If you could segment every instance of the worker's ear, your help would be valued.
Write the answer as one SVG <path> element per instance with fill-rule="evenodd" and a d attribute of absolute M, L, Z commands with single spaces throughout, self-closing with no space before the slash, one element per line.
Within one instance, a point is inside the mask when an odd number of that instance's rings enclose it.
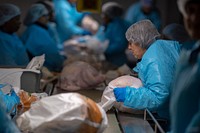
<path fill-rule="evenodd" d="M 77 0 L 77 10 L 80 12 L 87 12 L 100 13 L 101 12 L 102 0 Z"/>

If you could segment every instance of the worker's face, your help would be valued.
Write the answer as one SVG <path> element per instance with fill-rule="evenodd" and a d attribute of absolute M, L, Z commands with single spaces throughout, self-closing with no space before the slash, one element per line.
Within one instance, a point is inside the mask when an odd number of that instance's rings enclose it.
<path fill-rule="evenodd" d="M 190 36 L 194 39 L 200 39 L 200 3 L 196 4 L 197 3 L 191 3 L 187 5 L 186 6 L 186 16 L 184 16 L 184 20 L 185 26 Z"/>
<path fill-rule="evenodd" d="M 140 59 L 141 59 L 144 54 L 146 51 L 146 49 L 141 48 L 138 43 L 133 43 L 129 42 L 128 48 L 132 53 L 135 57 L 135 58 Z"/>
<path fill-rule="evenodd" d="M 12 33 L 17 32 L 20 27 L 21 24 L 20 15 L 17 16 L 11 19 L 7 22 L 4 24 L 4 26 L 6 29 L 6 31 L 9 31 L 7 32 Z"/>
<path fill-rule="evenodd" d="M 49 14 L 45 15 L 44 15 L 38 19 L 38 22 L 43 23 L 41 24 L 47 25 L 49 21 Z"/>

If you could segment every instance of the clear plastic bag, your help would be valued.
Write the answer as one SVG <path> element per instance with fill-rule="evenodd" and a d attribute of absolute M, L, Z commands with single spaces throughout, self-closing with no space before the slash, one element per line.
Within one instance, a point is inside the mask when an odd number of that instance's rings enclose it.
<path fill-rule="evenodd" d="M 108 124 L 107 117 L 103 109 L 94 102 L 88 98 L 77 93 L 66 93 L 64 94 L 60 94 L 44 98 L 32 105 L 30 110 L 24 113 L 20 116 L 17 119 L 17 124 L 19 128 L 23 131 L 27 131 L 48 132 L 78 132 L 99 133 L 103 132 L 107 125 Z M 48 130 L 43 130 L 46 128 L 47 129 L 48 126 Z"/>
<path fill-rule="evenodd" d="M 142 86 L 142 81 L 141 83 L 140 79 L 130 76 L 126 75 L 124 76 L 122 76 L 111 81 L 108 85 L 104 91 L 102 96 L 101 101 L 99 104 L 105 111 L 108 111 L 109 110 L 114 106 L 118 109 L 123 112 L 131 112 L 130 109 L 130 108 L 124 106 L 123 103 L 117 102 L 116 101 L 114 94 L 113 89 L 117 87 L 124 87 L 129 86 L 133 87 L 138 88 Z M 132 112 L 137 112 L 137 110 L 132 110 Z"/>

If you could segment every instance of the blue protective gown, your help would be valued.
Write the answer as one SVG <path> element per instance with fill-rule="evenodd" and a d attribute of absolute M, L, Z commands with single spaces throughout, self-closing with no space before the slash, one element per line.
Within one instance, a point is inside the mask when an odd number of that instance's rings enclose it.
<path fill-rule="evenodd" d="M 120 66 L 126 63 L 127 61 L 126 54 L 125 56 L 125 51 L 128 45 L 128 43 L 125 37 L 125 33 L 127 29 L 130 25 L 129 23 L 124 20 L 120 19 L 121 18 L 117 18 L 112 21 L 112 22 L 107 25 L 106 30 L 104 26 L 101 26 L 99 30 L 95 36 L 101 41 L 109 40 L 109 44 L 108 47 L 105 52 L 106 60 L 110 62 L 115 65 Z"/>
<path fill-rule="evenodd" d="M 29 60 L 26 50 L 25 46 L 24 46 L 19 38 L 14 34 L 10 34 L 0 31 L 0 65 L 3 66 L 26 66 L 28 64 Z"/>
<path fill-rule="evenodd" d="M 64 60 L 64 57 L 59 54 L 56 44 L 50 35 L 47 29 L 46 29 L 42 27 L 37 24 L 32 24 L 34 25 L 29 26 L 22 36 L 22 39 L 27 49 L 31 54 L 33 56 L 38 56 L 44 54 L 45 54 L 45 61 L 44 66 L 45 66 L 51 71 L 61 71 Z"/>
<path fill-rule="evenodd" d="M 176 76 L 173 88 L 173 91 L 171 99 L 170 109 L 172 122 L 171 121 L 172 127 L 172 131 L 175 133 L 185 133 L 187 129 L 188 132 L 192 132 L 192 127 L 193 129 L 197 127 L 199 128 L 199 130 L 195 132 L 200 132 L 200 81 L 199 83 L 200 75 L 200 51 L 200 41 L 198 41 L 193 49 L 189 50 L 183 50 L 181 53 L 180 59 L 177 66 Z"/>
<path fill-rule="evenodd" d="M 176 65 L 180 50 L 180 45 L 177 41 L 156 40 L 147 50 L 144 54 L 141 60 L 137 65 L 134 71 L 138 72 L 138 76 L 141 80 L 143 84 L 143 86 L 137 89 L 130 87 L 126 87 L 126 95 L 124 103 L 124 105 L 135 109 L 148 109 L 151 111 L 156 111 L 160 117 L 165 118 L 169 118 L 169 98 L 171 91 L 171 84 L 173 80 Z"/>
<path fill-rule="evenodd" d="M 128 10 L 126 13 L 125 18 L 128 21 L 132 24 L 142 20 L 147 19 L 151 20 L 151 22 L 155 25 L 158 30 L 162 29 L 161 28 L 161 19 L 159 13 L 155 8 L 155 10 L 151 10 L 153 11 L 149 14 L 144 14 L 141 9 L 141 4 L 139 1 L 138 3 L 134 3 Z"/>
<path fill-rule="evenodd" d="M 54 0 L 55 16 L 57 27 L 57 29 L 61 42 L 63 42 L 68 39 L 69 39 L 74 35 L 81 35 L 85 32 L 84 31 L 80 26 L 79 28 L 78 23 L 80 23 L 84 15 L 83 13 L 79 13 L 76 9 L 76 7 L 72 5 L 66 0 Z"/>
<path fill-rule="evenodd" d="M 13 121 L 6 112 L 6 110 L 3 105 L 2 99 L 0 99 L 0 124 L 1 122 L 0 127 L 0 132 L 3 133 L 21 133 L 14 122 Z"/>

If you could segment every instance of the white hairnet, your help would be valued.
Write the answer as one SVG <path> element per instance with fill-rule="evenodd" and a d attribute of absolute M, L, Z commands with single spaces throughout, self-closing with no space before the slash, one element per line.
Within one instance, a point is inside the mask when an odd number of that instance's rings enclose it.
<path fill-rule="evenodd" d="M 20 15 L 21 14 L 20 9 L 16 6 L 12 4 L 0 4 L 0 26 L 3 25 L 3 24 L 16 16 Z"/>
<path fill-rule="evenodd" d="M 44 15 L 48 15 L 48 11 L 44 5 L 40 4 L 35 4 L 33 5 L 32 5 L 27 14 L 24 20 L 24 24 L 28 26 L 29 25 L 33 24 L 35 22 L 41 17 Z"/>
<path fill-rule="evenodd" d="M 109 2 L 105 3 L 102 7 L 102 13 L 106 15 L 110 18 L 112 19 L 118 17 L 122 16 L 123 14 L 123 9 L 118 3 L 114 2 Z"/>
<path fill-rule="evenodd" d="M 161 36 L 160 35 L 156 28 L 150 20 L 144 20 L 137 22 L 130 26 L 126 32 L 126 37 L 128 41 L 134 43 L 132 42 L 136 43 L 135 42 L 139 43 L 141 48 L 143 48 L 147 49 L 156 38 L 157 37 Z"/>

